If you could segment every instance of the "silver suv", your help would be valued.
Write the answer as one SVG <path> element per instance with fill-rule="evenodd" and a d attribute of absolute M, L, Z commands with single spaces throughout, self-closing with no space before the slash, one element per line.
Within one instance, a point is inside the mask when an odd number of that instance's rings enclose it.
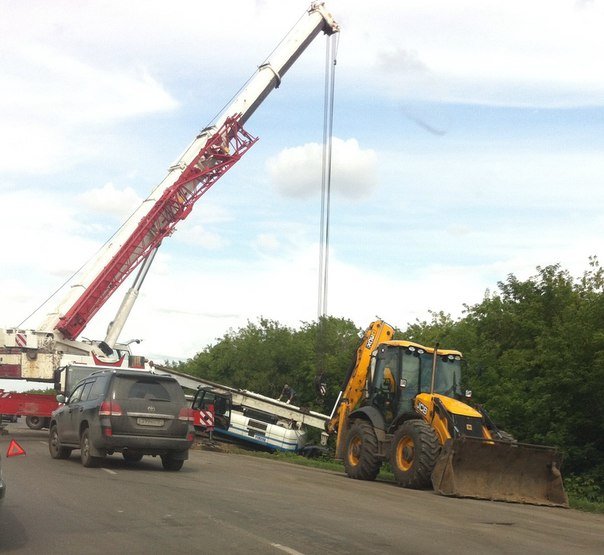
<path fill-rule="evenodd" d="M 174 471 L 181 470 L 194 437 L 192 410 L 188 407 L 182 389 L 174 378 L 145 371 L 123 370 L 106 370 L 93 373 L 75 386 L 68 399 L 59 394 L 56 399 L 63 404 L 51 414 L 49 441 L 50 455 L 56 459 L 64 459 L 69 457 L 73 449 L 80 449 L 81 463 L 86 467 L 98 466 L 104 456 L 120 451 L 127 463 L 139 462 L 144 455 L 160 456 L 164 469 Z"/>

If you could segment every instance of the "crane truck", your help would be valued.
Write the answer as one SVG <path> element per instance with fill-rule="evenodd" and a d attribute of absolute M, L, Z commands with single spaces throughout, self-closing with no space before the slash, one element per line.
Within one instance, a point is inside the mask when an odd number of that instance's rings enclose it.
<path fill-rule="evenodd" d="M 327 433 L 336 434 L 336 459 L 343 460 L 346 474 L 353 479 L 375 480 L 383 462 L 388 460 L 397 483 L 403 487 L 419 489 L 432 486 L 436 492 L 447 496 L 466 497 L 553 506 L 569 507 L 560 471 L 562 459 L 558 449 L 516 442 L 511 435 L 497 427 L 484 408 L 477 404 L 470 405 L 471 392 L 462 390 L 462 354 L 458 351 L 427 347 L 415 342 L 394 339 L 394 329 L 382 320 L 376 320 L 366 330 L 326 426 Z"/>
<path fill-rule="evenodd" d="M 322 446 L 308 444 L 307 428 L 311 427 L 323 432 L 329 416 L 244 389 L 236 388 L 216 383 L 201 377 L 182 373 L 171 368 L 156 365 L 155 369 L 162 373 L 167 373 L 177 380 L 184 389 L 194 391 L 194 395 L 188 395 L 193 410 L 195 430 L 202 432 L 211 429 L 214 434 L 226 440 L 241 443 L 268 451 L 278 451 L 293 452 L 312 456 L 326 452 Z"/>
<path fill-rule="evenodd" d="M 118 340 L 158 249 L 164 239 L 174 231 L 176 224 L 188 216 L 197 200 L 254 145 L 257 139 L 244 129 L 246 122 L 271 91 L 279 86 L 284 75 L 301 54 L 320 33 L 330 36 L 339 31 L 339 26 L 322 2 L 314 2 L 242 89 L 221 113 L 199 133 L 180 157 L 169 167 L 167 175 L 149 196 L 100 250 L 72 279 L 71 286 L 52 312 L 34 329 L 8 328 L 0 329 L 0 378 L 49 382 L 57 390 L 67 392 L 80 379 L 96 370 L 104 368 L 146 368 L 144 357 L 133 356 L 128 345 Z M 0 414 L 25 415 L 31 427 L 43 427 L 56 405 L 54 398 L 46 396 L 3 392 L 0 398 Z M 138 268 L 138 272 L 103 340 L 77 339 L 93 317 L 131 273 Z"/>

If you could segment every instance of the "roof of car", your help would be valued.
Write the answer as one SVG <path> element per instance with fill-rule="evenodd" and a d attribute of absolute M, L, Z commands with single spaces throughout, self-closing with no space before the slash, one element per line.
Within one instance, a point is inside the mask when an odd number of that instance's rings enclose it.
<path fill-rule="evenodd" d="M 161 374 L 150 371 L 144 370 L 138 370 L 119 368 L 113 369 L 105 369 L 93 372 L 87 377 L 91 377 L 105 374 L 112 374 L 122 376 L 130 376 L 134 377 L 147 376 L 151 376 L 157 378 L 174 380 L 175 381 L 174 377 L 167 374 Z"/>

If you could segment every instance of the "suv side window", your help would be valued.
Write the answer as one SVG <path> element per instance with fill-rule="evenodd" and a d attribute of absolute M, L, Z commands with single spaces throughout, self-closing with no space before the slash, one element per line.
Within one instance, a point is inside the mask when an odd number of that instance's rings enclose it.
<path fill-rule="evenodd" d="M 80 400 L 84 401 L 88 400 L 89 396 L 89 394 L 92 388 L 93 382 L 88 382 L 84 384 L 84 388 L 83 388 Z"/>
<path fill-rule="evenodd" d="M 92 387 L 88 396 L 88 399 L 91 400 L 97 399 L 102 397 L 105 391 L 107 382 L 109 378 L 105 376 L 100 376 L 95 379 L 92 383 Z"/>
<path fill-rule="evenodd" d="M 84 387 L 84 383 L 75 389 L 70 396 L 68 402 L 68 404 L 72 404 L 77 402 L 80 401 Z"/>

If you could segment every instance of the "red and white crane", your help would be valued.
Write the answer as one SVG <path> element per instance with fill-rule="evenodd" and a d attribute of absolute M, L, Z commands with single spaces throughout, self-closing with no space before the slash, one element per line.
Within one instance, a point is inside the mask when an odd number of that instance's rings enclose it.
<path fill-rule="evenodd" d="M 269 93 L 280 85 L 282 77 L 318 34 L 331 35 L 339 31 L 339 27 L 322 2 L 314 2 L 266 61 L 261 65 L 243 89 L 212 123 L 198 134 L 190 145 L 169 169 L 167 175 L 148 197 L 93 258 L 77 273 L 67 294 L 36 329 L 0 328 L 0 379 L 5 378 L 53 382 L 58 389 L 66 386 L 60 370 L 71 365 L 84 366 L 119 366 L 142 367 L 145 361 L 140 357 L 132 357 L 127 345 L 118 343 L 118 339 L 154 256 L 163 239 L 172 233 L 177 223 L 187 217 L 198 199 L 247 152 L 257 140 L 242 127 Z M 139 271 L 103 341 L 78 341 L 80 334 L 97 312 L 125 280 L 138 267 Z M 10 408 L 0 395 L 0 413 L 11 414 Z"/>

